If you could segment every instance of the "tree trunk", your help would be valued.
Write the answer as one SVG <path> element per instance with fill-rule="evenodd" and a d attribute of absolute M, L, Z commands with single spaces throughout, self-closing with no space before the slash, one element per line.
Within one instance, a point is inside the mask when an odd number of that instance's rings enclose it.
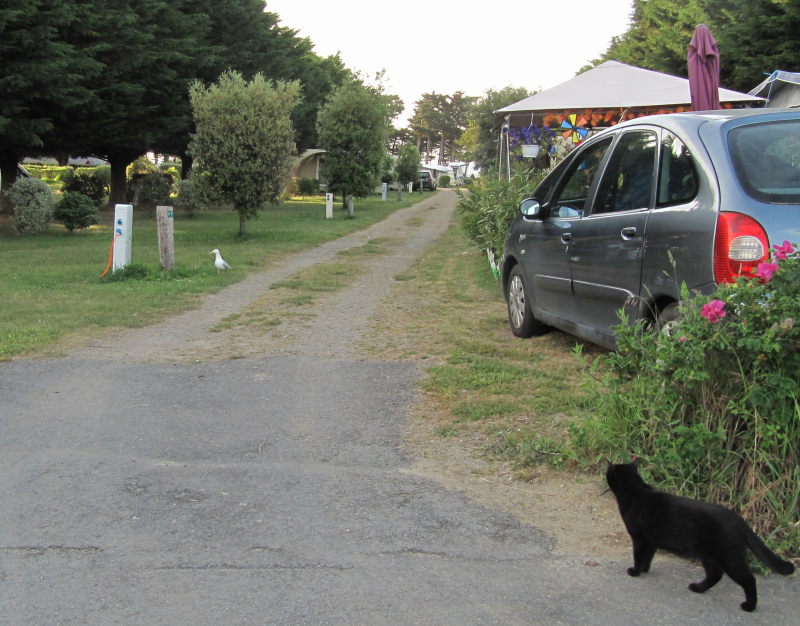
<path fill-rule="evenodd" d="M 182 180 L 188 179 L 193 163 L 193 159 L 189 154 L 184 153 L 179 155 L 181 161 L 181 165 L 180 176 Z"/>
<path fill-rule="evenodd" d="M 20 155 L 13 151 L 9 152 L 3 151 L 0 155 L 0 178 L 2 182 L 2 191 L 8 190 L 16 180 L 17 174 L 17 168 L 20 156 Z"/>
<path fill-rule="evenodd" d="M 240 211 L 239 214 L 240 221 L 239 222 L 239 234 L 240 238 L 245 236 L 246 232 L 246 219 L 244 211 Z"/>
<path fill-rule="evenodd" d="M 127 204 L 127 180 L 126 173 L 127 167 L 133 160 L 125 156 L 109 155 L 108 158 L 111 169 L 111 175 L 109 195 L 109 203 L 112 207 L 117 204 Z"/>

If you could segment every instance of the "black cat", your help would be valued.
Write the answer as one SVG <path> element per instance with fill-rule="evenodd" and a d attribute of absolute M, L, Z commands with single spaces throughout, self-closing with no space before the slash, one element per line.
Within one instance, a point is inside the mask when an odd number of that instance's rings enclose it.
<path fill-rule="evenodd" d="M 632 539 L 634 565 L 626 571 L 632 577 L 649 570 L 652 559 L 657 549 L 663 549 L 687 557 L 700 559 L 707 575 L 703 581 L 689 584 L 690 591 L 702 593 L 714 586 L 721 579 L 723 571 L 744 589 L 745 601 L 739 606 L 746 611 L 753 611 L 757 604 L 756 582 L 746 561 L 745 548 L 749 548 L 759 560 L 777 573 L 789 576 L 795 569 L 792 563 L 782 560 L 768 549 L 739 515 L 720 505 L 673 495 L 660 491 L 646 484 L 637 471 L 638 461 L 635 457 L 633 462 L 628 464 L 609 464 L 606 474 L 608 485 L 616 497 L 622 519 Z"/>

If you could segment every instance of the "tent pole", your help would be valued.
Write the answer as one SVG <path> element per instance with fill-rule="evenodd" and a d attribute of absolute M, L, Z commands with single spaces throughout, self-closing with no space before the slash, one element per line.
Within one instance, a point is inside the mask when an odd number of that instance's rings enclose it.
<path fill-rule="evenodd" d="M 507 174 L 509 183 L 511 179 L 510 162 L 510 140 L 509 136 L 510 132 L 510 115 L 506 116 L 505 126 L 507 130 L 506 133 L 506 148 L 507 170 Z"/>
<path fill-rule="evenodd" d="M 505 125 L 501 124 L 500 135 L 499 133 L 498 150 L 498 172 L 499 180 L 501 180 L 502 174 L 502 164 L 503 142 L 503 129 Z"/>

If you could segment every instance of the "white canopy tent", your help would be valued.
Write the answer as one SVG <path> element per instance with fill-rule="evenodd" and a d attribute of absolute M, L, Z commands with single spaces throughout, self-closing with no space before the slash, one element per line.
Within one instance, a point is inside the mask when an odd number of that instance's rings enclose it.
<path fill-rule="evenodd" d="M 497 127 L 500 133 L 498 160 L 501 170 L 506 167 L 510 176 L 511 149 L 524 138 L 529 138 L 531 129 L 549 129 L 563 136 L 568 145 L 579 142 L 592 131 L 612 126 L 622 121 L 654 114 L 691 111 L 691 99 L 688 79 L 636 67 L 615 61 L 608 61 L 550 89 L 544 90 L 522 100 L 495 111 Z M 764 98 L 719 87 L 721 108 L 738 108 L 764 105 Z"/>
<path fill-rule="evenodd" d="M 691 102 L 688 79 L 631 66 L 615 61 L 608 61 L 554 87 L 543 91 L 496 111 L 497 116 L 506 117 L 512 126 L 528 125 L 532 115 L 539 118 L 549 114 L 559 117 L 574 113 L 585 116 L 588 126 L 604 126 L 642 115 L 664 112 L 691 110 Z M 727 89 L 719 88 L 720 102 L 724 108 L 753 106 L 765 102 L 764 98 Z"/>

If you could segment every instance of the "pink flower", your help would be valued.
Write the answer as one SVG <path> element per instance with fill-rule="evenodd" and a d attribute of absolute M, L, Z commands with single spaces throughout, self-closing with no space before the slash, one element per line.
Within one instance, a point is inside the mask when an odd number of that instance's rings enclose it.
<path fill-rule="evenodd" d="M 786 260 L 790 254 L 791 254 L 795 251 L 792 245 L 788 241 L 784 241 L 782 245 L 778 245 L 774 246 L 775 258 L 779 260 Z"/>
<path fill-rule="evenodd" d="M 755 271 L 756 276 L 760 278 L 764 282 L 769 282 L 778 269 L 778 265 L 776 263 L 772 263 L 760 262 Z"/>
<path fill-rule="evenodd" d="M 725 307 L 725 302 L 720 300 L 713 300 L 703 306 L 701 314 L 704 317 L 709 320 L 710 323 L 715 324 L 717 323 L 726 316 Z"/>
<path fill-rule="evenodd" d="M 679 342 L 683 343 L 684 342 L 688 339 L 687 338 L 686 336 L 682 336 L 679 338 Z"/>

